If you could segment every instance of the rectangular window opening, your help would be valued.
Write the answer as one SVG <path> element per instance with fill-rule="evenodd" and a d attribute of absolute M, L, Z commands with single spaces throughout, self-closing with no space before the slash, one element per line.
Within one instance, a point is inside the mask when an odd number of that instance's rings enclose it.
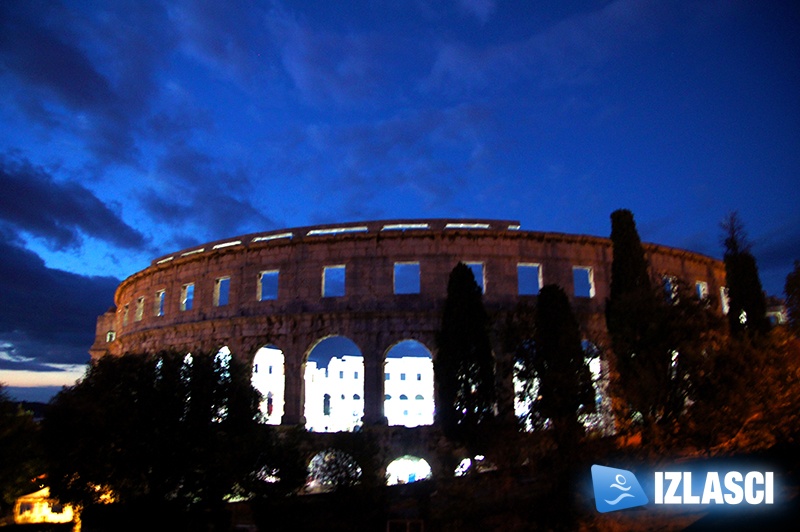
<path fill-rule="evenodd" d="M 730 309 L 730 305 L 728 289 L 727 287 L 720 287 L 720 298 L 722 310 L 723 314 L 727 315 Z"/>
<path fill-rule="evenodd" d="M 258 280 L 258 301 L 273 300 L 278 300 L 278 292 L 279 270 L 268 270 L 260 272 Z"/>
<path fill-rule="evenodd" d="M 230 277 L 223 277 L 215 279 L 214 298 L 214 306 L 224 306 L 228 304 L 229 300 Z"/>
<path fill-rule="evenodd" d="M 588 298 L 593 298 L 595 295 L 595 288 L 593 272 L 593 268 L 586 266 L 574 266 L 573 271 L 574 293 L 575 297 Z"/>
<path fill-rule="evenodd" d="M 517 267 L 518 273 L 518 295 L 538 295 L 539 291 L 543 285 L 542 280 L 542 269 L 540 264 L 536 263 L 519 263 Z"/>
<path fill-rule="evenodd" d="M 165 310 L 165 294 L 166 296 L 165 290 L 160 290 L 156 292 L 154 310 L 154 314 L 159 317 L 164 316 Z"/>
<path fill-rule="evenodd" d="M 189 283 L 182 286 L 181 293 L 181 306 L 180 304 L 181 311 L 185 311 L 193 309 L 194 290 L 195 288 L 194 283 Z"/>
<path fill-rule="evenodd" d="M 325 266 L 323 270 L 322 289 L 322 293 L 323 297 L 341 297 L 345 295 L 345 274 L 346 270 L 345 265 L 334 265 L 332 266 Z"/>
<path fill-rule="evenodd" d="M 129 305 L 125 304 L 123 308 L 123 316 L 122 321 L 123 325 L 127 325 L 128 324 L 129 316 Z"/>
<path fill-rule="evenodd" d="M 396 262 L 394 265 L 394 294 L 420 294 L 420 266 L 419 262 Z"/>
<path fill-rule="evenodd" d="M 482 293 L 485 293 L 485 273 L 484 264 L 481 262 L 466 262 L 465 264 L 470 268 L 474 276 L 476 282 L 480 288 Z"/>
<path fill-rule="evenodd" d="M 136 302 L 135 315 L 135 321 L 141 321 L 143 317 L 144 311 L 144 307 L 145 297 L 139 297 Z"/>
<path fill-rule="evenodd" d="M 708 283 L 703 281 L 696 281 L 696 289 L 697 297 L 702 300 L 707 298 L 709 294 L 708 287 Z"/>

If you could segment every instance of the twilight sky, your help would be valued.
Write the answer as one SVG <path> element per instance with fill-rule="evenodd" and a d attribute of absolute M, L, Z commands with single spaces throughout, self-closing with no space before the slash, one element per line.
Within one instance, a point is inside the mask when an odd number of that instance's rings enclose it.
<path fill-rule="evenodd" d="M 721 257 L 719 221 L 736 209 L 747 227 L 767 293 L 779 295 L 800 248 L 800 5 L 791 1 L 504 0 L 224 1 L 129 2 L 4 0 L 0 4 L 0 377 L 16 398 L 35 398 L 29 386 L 60 386 L 82 372 L 93 339 L 95 318 L 113 304 L 113 291 L 120 280 L 147 266 L 154 257 L 208 240 L 283 227 L 384 218 L 473 217 L 519 219 L 524 229 L 609 236 L 612 210 L 631 208 L 643 239 Z M 44 400 L 58 387 L 37 390 Z"/>

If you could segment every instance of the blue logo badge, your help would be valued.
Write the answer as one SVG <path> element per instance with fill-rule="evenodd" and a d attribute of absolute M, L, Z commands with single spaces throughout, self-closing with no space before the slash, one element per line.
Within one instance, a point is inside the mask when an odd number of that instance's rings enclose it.
<path fill-rule="evenodd" d="M 593 465 L 591 469 L 593 486 L 597 511 L 602 513 L 635 507 L 647 504 L 649 501 L 634 474 L 630 471 L 597 465 Z"/>

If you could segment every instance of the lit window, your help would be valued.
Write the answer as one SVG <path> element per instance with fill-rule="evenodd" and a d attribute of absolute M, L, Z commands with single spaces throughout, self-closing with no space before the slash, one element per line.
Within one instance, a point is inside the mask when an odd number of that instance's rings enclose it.
<path fill-rule="evenodd" d="M 354 379 L 358 380 L 357 379 L 359 378 L 359 374 L 358 371 L 355 371 L 354 374 Z"/>
<path fill-rule="evenodd" d="M 275 300 L 278 298 L 278 292 L 279 270 L 269 270 L 260 272 L 258 279 L 258 301 Z"/>
<path fill-rule="evenodd" d="M 129 314 L 129 305 L 125 304 L 123 308 L 123 316 L 122 321 L 123 325 L 127 325 L 128 324 Z"/>
<path fill-rule="evenodd" d="M 720 287 L 720 297 L 722 308 L 723 314 L 728 314 L 730 307 L 730 303 L 728 289 L 727 287 Z"/>
<path fill-rule="evenodd" d="M 344 378 L 344 371 L 340 371 L 339 374 L 339 378 L 342 379 Z"/>
<path fill-rule="evenodd" d="M 390 375 L 389 373 L 385 373 L 385 381 L 391 380 L 390 379 Z"/>
<path fill-rule="evenodd" d="M 702 300 L 707 298 L 709 293 L 708 290 L 708 283 L 701 281 L 696 281 L 696 291 L 698 298 Z"/>
<path fill-rule="evenodd" d="M 164 316 L 165 310 L 165 290 L 160 290 L 156 292 L 155 300 L 154 311 L 155 316 Z"/>
<path fill-rule="evenodd" d="M 323 270 L 322 291 L 323 297 L 340 297 L 345 295 L 345 265 L 337 265 L 333 266 L 325 266 Z"/>
<path fill-rule="evenodd" d="M 538 295 L 539 291 L 543 284 L 542 281 L 542 269 L 540 264 L 528 263 L 519 263 L 517 267 L 518 275 L 518 295 Z"/>
<path fill-rule="evenodd" d="M 420 381 L 421 381 L 422 376 L 419 372 L 417 375 L 417 380 Z"/>
<path fill-rule="evenodd" d="M 396 262 L 394 265 L 394 294 L 416 294 L 420 293 L 420 266 L 418 262 Z"/>
<path fill-rule="evenodd" d="M 472 272 L 476 282 L 480 288 L 482 293 L 485 293 L 485 281 L 484 264 L 481 262 L 466 262 L 465 264 L 469 267 Z"/>
<path fill-rule="evenodd" d="M 194 283 L 190 283 L 182 286 L 181 293 L 181 311 L 191 310 L 193 308 L 194 288 Z"/>
<path fill-rule="evenodd" d="M 139 297 L 136 302 L 135 317 L 135 321 L 141 321 L 143 317 L 144 311 L 144 305 L 145 297 Z"/>
<path fill-rule="evenodd" d="M 664 287 L 667 297 L 670 301 L 677 302 L 678 300 L 679 283 L 677 277 L 673 276 L 664 276 Z"/>
<path fill-rule="evenodd" d="M 224 306 L 228 304 L 229 300 L 230 277 L 223 277 L 215 279 L 214 300 L 214 306 Z"/>
<path fill-rule="evenodd" d="M 400 376 L 400 380 L 404 381 L 405 379 L 406 381 L 406 375 L 405 373 L 401 373 Z"/>
<path fill-rule="evenodd" d="M 116 336 L 116 335 L 115 331 L 108 331 L 106 335 L 106 342 L 109 343 L 114 341 Z"/>
<path fill-rule="evenodd" d="M 595 287 L 592 267 L 582 266 L 574 266 L 573 271 L 574 293 L 575 297 L 592 298 L 595 296 Z"/>

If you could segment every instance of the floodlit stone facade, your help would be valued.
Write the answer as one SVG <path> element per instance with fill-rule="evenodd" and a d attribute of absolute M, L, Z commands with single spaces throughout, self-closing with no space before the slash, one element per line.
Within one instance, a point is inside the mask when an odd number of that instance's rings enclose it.
<path fill-rule="evenodd" d="M 483 288 L 485 306 L 493 317 L 493 346 L 497 363 L 499 412 L 513 414 L 513 386 L 510 375 L 511 354 L 503 351 L 504 318 L 523 299 L 533 303 L 542 284 L 557 283 L 567 290 L 587 340 L 598 341 L 605 337 L 604 303 L 609 294 L 612 252 L 608 238 L 521 230 L 516 221 L 480 220 L 397 220 L 305 227 L 246 235 L 209 243 L 158 258 L 150 266 L 122 281 L 115 294 L 115 308 L 98 318 L 95 342 L 90 351 L 93 357 L 130 352 L 154 352 L 164 349 L 215 351 L 226 345 L 233 355 L 252 362 L 259 348 L 270 345 L 283 351 L 281 424 L 304 424 L 305 368 L 310 351 L 326 337 L 343 336 L 357 344 L 363 358 L 363 375 L 358 379 L 362 391 L 349 391 L 345 396 L 363 401 L 364 425 L 386 424 L 385 356 L 400 341 L 412 339 L 421 343 L 436 357 L 435 333 L 440 326 L 448 276 L 459 261 L 469 264 Z M 725 268 L 720 261 L 695 253 L 653 244 L 645 245 L 653 274 L 677 277 L 696 284 L 699 291 L 711 296 L 721 311 Z"/>

